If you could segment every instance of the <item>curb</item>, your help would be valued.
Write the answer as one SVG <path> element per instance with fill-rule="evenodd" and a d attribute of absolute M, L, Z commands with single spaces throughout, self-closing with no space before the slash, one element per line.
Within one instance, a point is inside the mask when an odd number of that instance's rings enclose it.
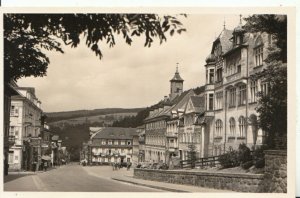
<path fill-rule="evenodd" d="M 157 189 L 162 190 L 173 192 L 177 192 L 188 193 L 189 191 L 180 190 L 171 188 L 158 186 L 149 184 L 145 184 L 137 182 L 124 179 L 119 178 L 115 178 L 113 177 L 110 179 L 123 182 L 128 183 L 134 184 L 136 185 L 148 187 Z"/>

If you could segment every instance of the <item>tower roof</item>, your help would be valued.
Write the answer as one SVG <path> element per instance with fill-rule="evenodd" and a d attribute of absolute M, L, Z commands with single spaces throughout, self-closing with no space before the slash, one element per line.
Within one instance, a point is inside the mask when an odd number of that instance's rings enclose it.
<path fill-rule="evenodd" d="M 171 82 L 175 81 L 179 82 L 183 82 L 184 81 L 181 77 L 178 71 L 178 66 L 177 64 L 176 71 L 174 77 L 170 80 Z"/>

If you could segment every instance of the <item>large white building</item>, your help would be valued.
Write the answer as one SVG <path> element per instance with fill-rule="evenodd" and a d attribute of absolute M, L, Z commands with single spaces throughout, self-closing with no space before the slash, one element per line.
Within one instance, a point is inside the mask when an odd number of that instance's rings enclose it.
<path fill-rule="evenodd" d="M 263 145 L 266 135 L 259 127 L 257 123 L 258 115 L 255 109 L 258 104 L 257 93 L 267 94 L 269 85 L 258 80 L 252 80 L 251 76 L 256 73 L 261 72 L 266 66 L 263 60 L 267 57 L 268 51 L 268 47 L 272 46 L 272 39 L 271 35 L 258 32 L 254 33 L 246 32 L 240 23 L 234 30 L 227 30 L 224 26 L 223 30 L 213 43 L 205 65 L 206 73 L 205 77 L 206 81 L 205 85 L 196 89 L 192 90 L 183 91 L 183 79 L 181 78 L 177 69 L 175 75 L 171 81 L 171 91 L 169 96 L 157 104 L 151 107 L 150 115 L 144 120 L 146 141 L 145 144 L 145 160 L 149 162 L 158 162 L 162 161 L 168 163 L 171 156 L 178 156 L 183 160 L 188 159 L 189 145 L 195 144 L 197 158 L 212 156 L 216 156 L 233 149 L 237 149 L 240 144 L 244 143 L 251 148 L 258 145 Z"/>
<path fill-rule="evenodd" d="M 40 164 L 41 148 L 41 122 L 42 114 L 41 103 L 38 99 L 35 94 L 35 89 L 30 87 L 18 87 L 14 88 L 20 93 L 19 94 L 11 97 L 10 120 L 10 124 L 9 135 L 10 141 L 14 142 L 13 146 L 10 147 L 8 161 L 10 170 L 19 170 L 23 169 L 27 170 L 32 168 L 32 162 L 36 162 L 36 167 Z M 30 145 L 29 150 L 27 150 L 26 144 Z"/>

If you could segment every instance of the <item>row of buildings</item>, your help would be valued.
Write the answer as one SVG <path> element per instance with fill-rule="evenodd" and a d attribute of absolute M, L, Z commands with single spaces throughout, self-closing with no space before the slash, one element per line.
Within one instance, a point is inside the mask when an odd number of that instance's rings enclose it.
<path fill-rule="evenodd" d="M 7 89 L 11 90 L 10 97 L 7 97 L 4 114 L 4 160 L 5 174 L 8 170 L 12 171 L 29 170 L 33 171 L 38 170 L 41 166 L 43 161 L 46 161 L 52 164 L 61 164 L 61 159 L 68 155 L 65 146 L 64 148 L 58 135 L 54 135 L 50 130 L 48 125 L 45 122 L 46 117 L 41 107 L 41 103 L 36 96 L 34 87 L 20 87 L 14 82 L 10 82 Z"/>
<path fill-rule="evenodd" d="M 219 155 L 227 151 L 238 148 L 239 144 L 244 143 L 250 148 L 263 144 L 266 136 L 265 132 L 258 128 L 257 123 L 257 113 L 255 109 L 257 106 L 257 93 L 260 92 L 264 94 L 268 93 L 268 85 L 260 80 L 252 80 L 251 76 L 256 73 L 262 71 L 265 67 L 264 58 L 267 57 L 268 49 L 273 44 L 271 34 L 257 32 L 255 33 L 245 32 L 241 23 L 233 30 L 223 29 L 219 36 L 213 42 L 204 66 L 206 71 L 205 80 L 206 84 L 198 88 L 184 91 L 183 86 L 184 79 L 179 75 L 178 66 L 174 76 L 170 81 L 170 94 L 157 104 L 152 106 L 149 116 L 145 119 L 140 139 L 145 144 L 141 146 L 140 157 L 141 161 L 154 162 L 162 162 L 169 163 L 173 156 L 185 161 L 188 157 L 189 145 L 193 144 L 196 148 L 197 158 Z"/>
<path fill-rule="evenodd" d="M 172 158 L 187 160 L 191 145 L 195 148 L 197 157 L 200 158 L 220 155 L 227 151 L 238 148 L 239 144 L 244 143 L 251 148 L 264 144 L 265 138 L 268 134 L 258 128 L 256 108 L 258 104 L 257 93 L 268 94 L 268 84 L 251 78 L 252 75 L 262 71 L 266 67 L 264 60 L 268 54 L 268 50 L 273 44 L 271 35 L 259 32 L 254 33 L 246 32 L 241 23 L 233 30 L 224 29 L 213 42 L 206 59 L 205 70 L 205 85 L 184 91 L 183 86 L 184 81 L 177 68 L 174 76 L 170 81 L 170 93 L 159 102 L 150 108 L 149 116 L 144 120 L 144 124 L 136 129 L 120 129 L 107 128 L 91 137 L 90 143 L 85 145 L 90 148 L 90 162 L 107 162 L 122 161 L 122 156 L 129 161 L 128 153 L 134 157 L 134 164 L 141 162 L 162 162 L 170 164 Z M 127 130 L 131 131 L 129 137 L 120 134 L 127 134 Z M 138 152 L 133 148 L 137 144 Z M 128 148 L 127 153 L 122 152 Z M 134 130 L 138 134 L 137 138 Z"/>

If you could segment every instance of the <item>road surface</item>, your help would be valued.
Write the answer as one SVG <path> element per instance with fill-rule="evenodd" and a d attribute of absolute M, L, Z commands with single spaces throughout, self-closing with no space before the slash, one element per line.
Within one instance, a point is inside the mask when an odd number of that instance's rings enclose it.
<path fill-rule="evenodd" d="M 75 164 L 71 164 L 50 170 L 46 172 L 39 172 L 35 174 L 17 175 L 10 175 L 6 176 L 4 186 L 4 191 L 41 191 L 64 192 L 163 192 L 160 190 L 146 187 L 115 181 L 110 178 L 111 175 L 122 174 L 130 174 L 130 170 L 128 173 L 125 169 L 117 171 L 112 171 L 111 167 L 83 167 L 79 165 Z"/>

